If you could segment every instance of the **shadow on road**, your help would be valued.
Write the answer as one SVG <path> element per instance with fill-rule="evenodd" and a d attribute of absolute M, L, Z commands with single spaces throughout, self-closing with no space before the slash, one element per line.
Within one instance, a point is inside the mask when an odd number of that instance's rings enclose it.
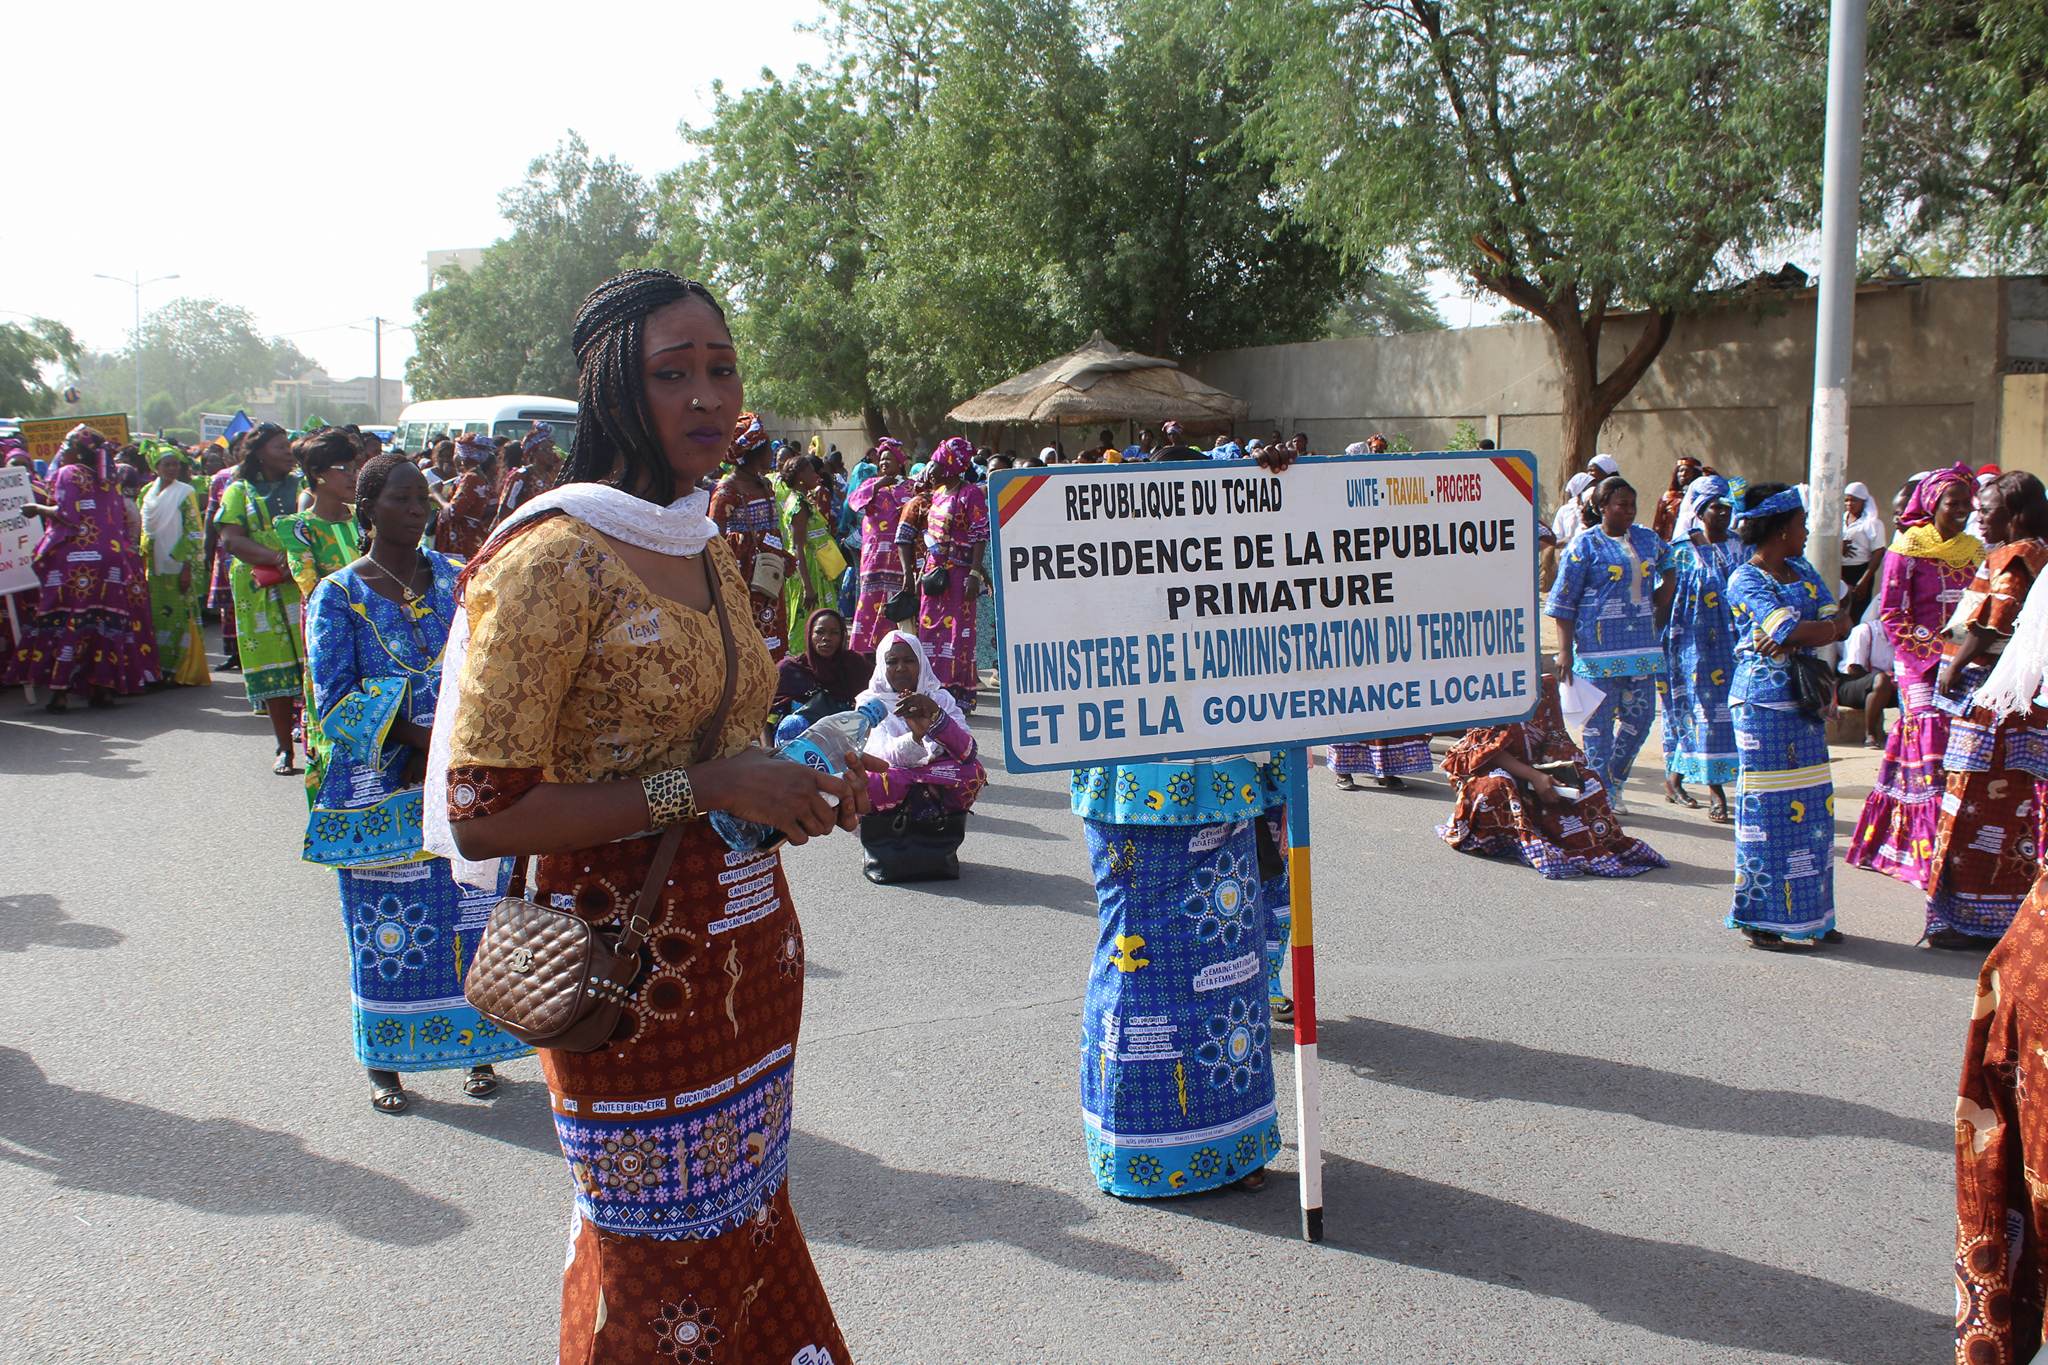
<path fill-rule="evenodd" d="M 898 1169 L 865 1151 L 799 1130 L 792 1136 L 792 1188 L 807 1239 L 894 1253 L 997 1241 L 1064 1268 L 1136 1283 L 1163 1283 L 1180 1279 L 1179 1268 L 1149 1253 L 1084 1237 L 1073 1230 L 1091 1221 L 1091 1209 L 1072 1195 L 1045 1187 L 958 1174 Z"/>
<path fill-rule="evenodd" d="M 998 837 L 1014 837 L 1038 841 L 1069 842 L 1070 838 L 1058 832 L 1045 830 L 1025 821 L 1009 819 L 990 815 L 977 809 L 970 815 L 968 826 L 970 834 L 989 834 Z"/>
<path fill-rule="evenodd" d="M 1498 1198 L 1331 1154 L 1325 1157 L 1326 1246 L 1408 1266 L 1583 1304 L 1606 1319 L 1671 1338 L 1756 1354 L 1864 1365 L 1944 1359 L 1952 1349 L 1950 1319 L 1872 1292 L 1684 1243 L 1596 1229 Z M 1298 1184 L 1278 1175 L 1258 1198 L 1186 1201 L 1191 1215 L 1277 1237 L 1299 1237 Z"/>
<path fill-rule="evenodd" d="M 1064 811 L 1069 810 L 1071 797 L 1065 789 L 1052 790 L 990 783 L 977 798 L 976 811 L 989 804 Z"/>
<path fill-rule="evenodd" d="M 141 747 L 131 739 L 52 726 L 71 726 L 73 716 L 49 717 L 50 726 L 8 720 L 0 721 L 0 774 L 50 775 L 66 773 L 85 773 L 97 778 L 127 779 L 144 776 L 132 754 Z M 84 716 L 97 716 L 102 713 L 82 712 Z"/>
<path fill-rule="evenodd" d="M 177 1204 L 203 1213 L 236 1216 L 298 1216 L 328 1221 L 354 1236 L 392 1245 L 425 1246 L 457 1235 L 471 1220 L 457 1207 L 389 1176 L 307 1151 L 298 1137 L 229 1119 L 196 1119 L 51 1082 L 26 1052 L 0 1046 L 0 1161 L 47 1175 L 57 1186 Z"/>
<path fill-rule="evenodd" d="M 1861 1103 L 1782 1089 L 1748 1089 L 1698 1077 L 1633 1064 L 1547 1050 L 1495 1039 L 1458 1036 L 1369 1019 L 1354 1018 L 1323 1023 L 1320 1054 L 1363 1078 L 1416 1091 L 1473 1100 L 1520 1100 L 1631 1116 L 1677 1128 L 1745 1135 L 1804 1138 L 1823 1135 L 1875 1138 L 1946 1153 L 1954 1147 L 1951 1123 L 1904 1117 Z"/>
<path fill-rule="evenodd" d="M 90 950 L 115 947 L 125 940 L 125 936 L 113 928 L 71 920 L 54 896 L 33 893 L 15 896 L 0 896 L 0 953 L 23 952 L 37 945 Z"/>
<path fill-rule="evenodd" d="M 1082 878 L 1061 873 L 1026 871 L 1009 867 L 974 863 L 972 843 L 963 848 L 962 877 L 957 881 L 895 883 L 891 889 L 949 900 L 965 901 L 978 906 L 1043 908 L 1096 917 L 1097 905 L 1093 883 Z"/>
<path fill-rule="evenodd" d="M 1847 938 L 1844 943 L 1823 950 L 1820 961 L 1839 960 L 1876 968 L 1946 977 L 1957 980 L 1973 980 L 1979 975 L 1994 941 L 1985 940 L 1981 948 L 1973 950 L 1934 950 L 1894 941 L 1871 938 L 1846 929 Z M 1963 1031 L 1960 1022 L 1955 1035 L 1959 1044 Z"/>
<path fill-rule="evenodd" d="M 463 1072 L 452 1070 L 439 1073 L 415 1073 L 405 1077 L 410 1109 L 402 1121 L 417 1119 L 547 1155 L 560 1156 L 560 1148 L 546 1084 L 542 1081 L 502 1079 L 499 1090 L 490 1100 L 445 1099 L 423 1093 L 420 1087 L 426 1075 L 438 1074 L 449 1078 L 449 1085 L 458 1085 Z"/>

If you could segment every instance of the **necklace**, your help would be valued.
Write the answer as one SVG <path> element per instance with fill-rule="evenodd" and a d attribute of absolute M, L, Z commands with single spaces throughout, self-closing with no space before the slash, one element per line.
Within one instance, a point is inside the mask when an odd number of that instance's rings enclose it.
<path fill-rule="evenodd" d="M 407 579 L 403 580 L 386 568 L 373 557 L 365 555 L 364 562 L 400 590 L 405 607 L 416 608 L 426 595 L 426 590 L 415 591 L 409 580 L 417 577 L 422 561 L 416 557 L 414 566 Z"/>

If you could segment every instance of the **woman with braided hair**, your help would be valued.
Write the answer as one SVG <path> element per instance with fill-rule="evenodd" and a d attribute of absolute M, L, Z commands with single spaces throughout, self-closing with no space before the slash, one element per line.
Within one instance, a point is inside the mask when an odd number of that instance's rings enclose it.
<path fill-rule="evenodd" d="M 561 485 L 519 506 L 463 570 L 425 786 L 428 849 L 449 854 L 459 880 L 493 886 L 498 858 L 539 855 L 534 896 L 599 924 L 644 929 L 644 962 L 610 1043 L 595 1052 L 541 1051 L 559 1138 L 576 1188 L 576 1216 L 563 1286 L 558 1358 L 568 1365 L 667 1359 L 847 1362 L 848 1352 L 790 1206 L 787 1181 L 794 1056 L 804 980 L 803 938 L 776 852 L 732 852 L 701 816 L 719 809 L 778 828 L 795 844 L 856 824 L 869 805 L 866 769 L 834 777 L 751 746 L 767 721 L 776 673 L 751 613 L 749 585 L 699 486 L 727 455 L 744 392 L 725 316 L 704 287 L 660 270 L 634 270 L 601 284 L 583 303 L 572 340 L 580 366 L 578 436 Z"/>

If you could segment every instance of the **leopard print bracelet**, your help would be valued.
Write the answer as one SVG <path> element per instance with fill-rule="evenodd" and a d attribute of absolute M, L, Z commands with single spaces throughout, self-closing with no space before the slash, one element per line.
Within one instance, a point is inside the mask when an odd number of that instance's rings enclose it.
<path fill-rule="evenodd" d="M 651 829 L 662 830 L 701 814 L 696 804 L 691 782 L 686 769 L 676 768 L 641 778 L 641 784 L 648 809 Z"/>

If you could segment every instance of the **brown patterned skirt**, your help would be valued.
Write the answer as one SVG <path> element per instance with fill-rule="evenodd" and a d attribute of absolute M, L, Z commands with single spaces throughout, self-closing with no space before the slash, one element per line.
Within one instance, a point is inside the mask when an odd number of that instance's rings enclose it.
<path fill-rule="evenodd" d="M 558 1133 L 575 1185 L 577 1216 L 564 1279 L 559 1350 L 564 1365 L 667 1361 L 847 1365 L 849 1354 L 788 1201 L 787 1178 L 794 1057 L 802 1004 L 804 944 L 777 855 L 735 855 L 700 821 L 685 834 L 648 943 L 634 1001 L 610 1047 L 591 1053 L 542 1052 Z M 616 924 L 643 884 L 653 838 L 541 858 L 537 882 L 543 896 L 596 922 Z"/>

